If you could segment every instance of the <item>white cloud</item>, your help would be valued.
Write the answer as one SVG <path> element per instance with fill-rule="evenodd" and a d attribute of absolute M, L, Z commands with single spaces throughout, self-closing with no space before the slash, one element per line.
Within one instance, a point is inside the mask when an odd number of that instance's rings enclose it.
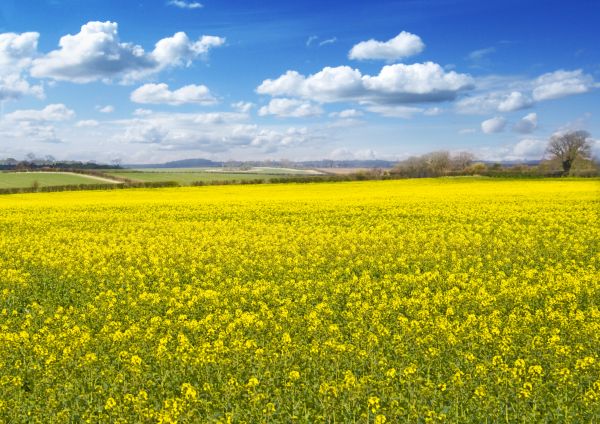
<path fill-rule="evenodd" d="M 20 144 L 24 142 L 31 143 L 57 144 L 62 142 L 56 131 L 55 123 L 72 119 L 75 115 L 74 111 L 68 108 L 63 104 L 51 104 L 40 110 L 32 109 L 22 110 L 18 110 L 5 115 L 0 122 L 0 133 L 4 139 L 13 140 Z"/>
<path fill-rule="evenodd" d="M 37 52 L 39 33 L 35 32 L 26 32 L 21 34 L 11 33 L 4 33 L 0 34 L 0 75 L 10 74 L 14 73 L 15 68 L 21 70 L 29 67 L 33 58 Z"/>
<path fill-rule="evenodd" d="M 84 128 L 88 128 L 95 127 L 99 126 L 99 122 L 95 120 L 81 120 L 76 123 L 76 127 Z"/>
<path fill-rule="evenodd" d="M 204 56 L 208 53 L 210 49 L 221 46 L 225 43 L 225 38 L 214 36 L 209 36 L 205 35 L 194 42 L 190 40 L 185 32 L 178 32 L 171 37 L 165 38 L 156 43 L 152 56 L 158 63 L 160 68 L 185 65 L 189 66 L 193 60 L 199 57 Z"/>
<path fill-rule="evenodd" d="M 457 102 L 456 106 L 458 113 L 477 114 L 486 114 L 492 112 L 510 112 L 526 108 L 533 105 L 533 101 L 526 95 L 518 91 L 512 91 L 510 92 L 491 92 L 462 99 Z"/>
<path fill-rule="evenodd" d="M 505 129 L 506 124 L 506 120 L 502 117 L 495 117 L 490 119 L 486 120 L 481 123 L 481 129 L 485 134 L 489 134 L 501 132 Z"/>
<path fill-rule="evenodd" d="M 528 134 L 533 132 L 537 128 L 538 122 L 538 118 L 536 113 L 530 113 L 518 121 L 513 127 L 513 131 L 523 134 Z"/>
<path fill-rule="evenodd" d="M 443 113 L 443 109 L 442 109 L 438 107 L 427 108 L 423 113 L 427 116 L 437 116 Z"/>
<path fill-rule="evenodd" d="M 319 38 L 319 37 L 315 35 L 312 35 L 307 38 L 306 45 L 308 47 Z"/>
<path fill-rule="evenodd" d="M 492 76 L 476 79 L 476 94 L 459 100 L 456 104 L 456 112 L 470 114 L 487 114 L 497 112 L 510 112 L 527 108 L 533 106 L 538 102 L 588 92 L 600 86 L 594 80 L 593 76 L 585 73 L 581 69 L 572 71 L 561 70 L 544 74 L 534 79 L 526 80 L 508 77 Z"/>
<path fill-rule="evenodd" d="M 379 157 L 378 153 L 372 149 L 365 149 L 353 150 L 346 148 L 338 148 L 330 152 L 326 157 L 331 160 L 374 160 Z"/>
<path fill-rule="evenodd" d="M 44 121 L 18 121 L 14 122 L 4 121 L 0 123 L 0 134 L 6 139 L 11 139 L 20 145 L 25 141 L 28 143 L 59 144 L 63 142 L 58 135 L 54 126 Z"/>
<path fill-rule="evenodd" d="M 31 109 L 25 110 L 18 110 L 5 115 L 4 119 L 8 121 L 18 121 L 43 122 L 62 121 L 69 120 L 75 116 L 75 112 L 67 107 L 63 104 L 51 104 L 40 110 Z"/>
<path fill-rule="evenodd" d="M 0 101 L 10 99 L 17 99 L 25 95 L 32 95 L 42 99 L 44 95 L 43 87 L 39 85 L 32 86 L 25 78 L 23 74 L 27 71 L 31 64 L 33 58 L 37 52 L 39 33 L 35 32 L 27 32 L 22 34 L 10 33 L 4 33 L 0 34 Z"/>
<path fill-rule="evenodd" d="M 487 47 L 489 48 L 485 48 L 473 51 L 469 53 L 468 58 L 473 61 L 479 61 L 483 59 L 487 56 L 495 52 L 497 50 L 493 47 Z"/>
<path fill-rule="evenodd" d="M 337 37 L 334 37 L 327 39 L 320 42 L 319 43 L 320 48 L 322 46 L 330 44 L 333 44 L 337 42 Z"/>
<path fill-rule="evenodd" d="M 259 113 L 260 116 L 273 115 L 280 117 L 293 117 L 297 118 L 302 117 L 309 117 L 321 115 L 323 113 L 323 109 L 319 106 L 303 100 L 283 98 L 275 98 L 270 101 L 268 105 L 260 108 Z"/>
<path fill-rule="evenodd" d="M 133 102 L 144 104 L 167 104 L 172 105 L 195 104 L 207 105 L 216 103 L 216 99 L 211 94 L 208 88 L 203 85 L 188 85 L 173 91 L 169 89 L 168 85 L 164 83 L 158 84 L 146 84 L 138 88 L 131 93 L 130 98 Z"/>
<path fill-rule="evenodd" d="M 249 113 L 255 105 L 254 103 L 250 102 L 239 101 L 231 104 L 232 108 L 233 108 L 239 112 L 244 113 Z"/>
<path fill-rule="evenodd" d="M 417 102 L 447 100 L 454 99 L 458 92 L 472 86 L 472 80 L 470 76 L 453 72 L 445 72 L 440 65 L 430 62 L 409 65 L 399 64 L 384 66 L 378 76 L 363 76 L 365 88 L 370 91 L 378 92 L 391 97 L 400 102 Z"/>
<path fill-rule="evenodd" d="M 385 42 L 379 41 L 373 39 L 361 42 L 352 47 L 348 55 L 350 59 L 364 60 L 371 59 L 381 59 L 390 61 L 400 59 L 418 54 L 426 47 L 419 36 L 408 32 L 403 31 L 395 37 Z"/>
<path fill-rule="evenodd" d="M 525 138 L 513 144 L 488 146 L 477 148 L 473 153 L 479 158 L 483 160 L 499 162 L 506 161 L 517 161 L 539 160 L 544 157 L 547 144 L 547 140 L 532 138 Z"/>
<path fill-rule="evenodd" d="M 26 95 L 31 95 L 41 99 L 44 98 L 44 88 L 40 85 L 32 85 L 19 74 L 14 74 L 12 75 L 0 76 L 0 100 L 18 99 Z"/>
<path fill-rule="evenodd" d="M 446 72 L 437 64 L 430 62 L 407 65 L 399 64 L 384 66 L 377 76 L 362 75 L 360 71 L 347 66 L 327 67 L 317 73 L 307 77 L 295 71 L 289 71 L 275 80 L 265 80 L 257 89 L 258 94 L 268 94 L 272 96 L 286 96 L 299 97 L 320 102 L 359 101 L 386 104 L 393 104 L 444 101 L 453 99 L 461 92 L 471 88 L 473 81 L 469 75 L 453 72 Z"/>
<path fill-rule="evenodd" d="M 347 109 L 337 112 L 333 112 L 329 114 L 330 117 L 334 117 L 344 119 L 356 118 L 360 117 L 364 115 L 363 112 L 355 109 Z"/>
<path fill-rule="evenodd" d="M 501 112 L 509 112 L 518 110 L 526 108 L 532 106 L 532 100 L 527 96 L 522 93 L 517 91 L 513 91 L 513 92 L 501 97 L 497 107 L 497 110 Z"/>
<path fill-rule="evenodd" d="M 110 114 L 108 113 L 113 113 L 115 110 L 114 106 L 110 105 L 105 105 L 107 106 L 97 106 L 96 109 L 101 113 Z"/>
<path fill-rule="evenodd" d="M 373 105 L 365 107 L 369 111 L 387 117 L 402 118 L 406 119 L 410 119 L 416 114 L 424 112 L 424 109 L 415 107 L 404 106 L 400 105 Z"/>
<path fill-rule="evenodd" d="M 148 109 L 138 108 L 133 113 L 134 116 L 142 117 L 151 115 L 153 112 L 153 111 Z"/>
<path fill-rule="evenodd" d="M 140 121 L 128 127 L 127 127 L 123 135 L 118 140 L 129 143 L 150 144 L 160 144 L 165 140 L 169 133 L 169 131 L 159 125 L 154 124 L 150 122 Z"/>
<path fill-rule="evenodd" d="M 35 77 L 83 83 L 101 80 L 108 81 L 115 79 L 128 82 L 154 74 L 165 68 L 190 64 L 192 60 L 207 53 L 209 49 L 223 44 L 225 40 L 219 37 L 203 36 L 193 43 L 184 32 L 179 32 L 170 37 L 158 41 L 153 51 L 147 54 L 141 46 L 130 43 L 121 42 L 118 35 L 118 23 L 108 22 L 90 22 L 82 26 L 80 32 L 74 35 L 64 35 L 59 42 L 59 49 L 33 60 L 30 74 Z"/>
<path fill-rule="evenodd" d="M 183 0 L 169 0 L 166 5 L 169 5 L 174 6 L 183 9 L 199 9 L 203 7 L 204 6 L 200 3 L 196 2 L 190 2 Z"/>
<path fill-rule="evenodd" d="M 537 101 L 555 99 L 571 95 L 586 93 L 599 86 L 594 80 L 591 75 L 584 74 L 582 69 L 571 71 L 559 70 L 554 72 L 543 74 L 534 81 L 533 98 Z"/>
<path fill-rule="evenodd" d="M 535 139 L 523 139 L 514 146 L 512 150 L 512 155 L 514 159 L 541 159 L 546 151 L 547 141 L 543 140 Z"/>
<path fill-rule="evenodd" d="M 112 140 L 125 145 L 130 144 L 144 144 L 151 145 L 150 149 L 165 151 L 201 151 L 205 153 L 219 153 L 242 149 L 253 149 L 260 152 L 274 152 L 280 149 L 292 147 L 307 143 L 315 139 L 316 135 L 306 128 L 289 127 L 284 129 L 264 127 L 246 123 L 247 115 L 242 113 L 155 113 L 150 116 L 126 120 L 116 121 L 117 128 Z"/>

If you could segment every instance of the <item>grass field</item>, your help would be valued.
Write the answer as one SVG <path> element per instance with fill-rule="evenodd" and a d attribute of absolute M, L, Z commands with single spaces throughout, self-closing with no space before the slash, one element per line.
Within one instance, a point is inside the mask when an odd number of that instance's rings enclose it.
<path fill-rule="evenodd" d="M 188 172 L 200 172 L 235 174 L 251 174 L 260 175 L 264 174 L 271 175 L 318 175 L 322 173 L 316 170 L 306 169 L 287 168 L 275 167 L 252 167 L 248 169 L 242 169 L 225 167 L 221 168 L 217 167 L 211 167 L 207 168 L 136 168 L 131 170 L 136 171 L 166 173 L 173 172 L 177 173 Z M 127 172 L 127 170 L 114 170 L 114 172 Z"/>
<path fill-rule="evenodd" d="M 36 181 L 39 187 L 52 186 L 75 185 L 86 184 L 92 185 L 101 184 L 105 184 L 109 182 L 77 174 L 67 173 L 33 172 L 0 172 L 0 188 L 23 188 L 32 187 Z"/>
<path fill-rule="evenodd" d="M 399 181 L 200 187 L 7 195 L 0 203 L 0 422 L 161 422 L 362 422 L 366 423 L 433 422 L 600 422 L 600 181 L 568 179 L 511 181 L 469 178 Z"/>
<path fill-rule="evenodd" d="M 126 178 L 131 180 L 143 182 L 155 182 L 174 181 L 182 185 L 190 185 L 196 182 L 203 182 L 207 183 L 219 181 L 236 181 L 236 182 L 260 179 L 267 181 L 271 178 L 279 178 L 287 176 L 293 177 L 294 176 L 318 175 L 318 173 L 299 170 L 291 170 L 271 168 L 256 168 L 252 171 L 236 172 L 229 172 L 217 170 L 205 171 L 201 171 L 193 168 L 183 169 L 172 168 L 174 169 L 144 169 L 132 171 L 111 171 L 107 173 L 109 175 Z"/>

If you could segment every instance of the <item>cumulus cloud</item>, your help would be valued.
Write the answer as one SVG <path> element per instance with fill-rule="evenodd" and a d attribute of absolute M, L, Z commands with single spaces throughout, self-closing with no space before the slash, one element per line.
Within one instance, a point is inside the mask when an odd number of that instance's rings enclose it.
<path fill-rule="evenodd" d="M 364 115 L 363 112 L 355 109 L 347 109 L 337 112 L 333 112 L 328 115 L 332 117 L 343 119 L 347 119 L 356 118 L 360 117 Z"/>
<path fill-rule="evenodd" d="M 465 98 L 458 101 L 456 105 L 458 113 L 477 114 L 484 114 L 492 112 L 510 112 L 526 108 L 532 106 L 533 102 L 531 98 L 519 91 L 512 91 L 510 92 L 492 92 Z"/>
<path fill-rule="evenodd" d="M 6 33 L 0 34 L 0 101 L 8 99 L 17 99 L 25 95 L 33 95 L 41 99 L 44 94 L 43 87 L 39 85 L 31 85 L 26 79 L 24 74 L 31 65 L 32 60 L 37 53 L 37 49 L 39 33 L 35 32 L 27 32 L 22 34 L 10 33 Z"/>
<path fill-rule="evenodd" d="M 485 134 L 489 134 L 501 132 L 505 129 L 507 121 L 502 117 L 495 117 L 490 119 L 486 120 L 481 123 L 481 129 Z"/>
<path fill-rule="evenodd" d="M 220 37 L 204 35 L 194 42 L 190 40 L 185 32 L 178 32 L 171 37 L 165 38 L 156 43 L 152 56 L 158 64 L 159 69 L 171 66 L 180 66 L 182 65 L 189 66 L 193 60 L 200 56 L 204 56 L 208 53 L 210 49 L 221 46 L 225 43 L 225 39 Z"/>
<path fill-rule="evenodd" d="M 5 115 L 4 119 L 8 121 L 33 121 L 42 122 L 63 121 L 71 119 L 75 116 L 75 112 L 67 107 L 63 104 L 51 104 L 40 110 L 31 109 L 25 110 L 18 110 Z"/>
<path fill-rule="evenodd" d="M 133 113 L 134 116 L 140 116 L 138 117 L 148 116 L 152 114 L 154 112 L 151 110 L 141 108 L 137 108 Z"/>
<path fill-rule="evenodd" d="M 0 34 L 0 74 L 13 73 L 15 68 L 20 70 L 28 67 L 31 63 L 32 59 L 37 52 L 39 33 L 35 32 L 26 32 L 21 34 L 11 33 L 6 33 Z"/>
<path fill-rule="evenodd" d="M 359 101 L 383 104 L 394 104 L 441 101 L 454 99 L 459 93 L 472 87 L 473 80 L 469 75 L 443 71 L 443 67 L 431 62 L 406 65 L 402 64 L 388 65 L 383 67 L 378 75 L 362 75 L 358 69 L 353 69 L 347 66 L 327 67 L 317 73 L 307 77 L 295 71 L 289 71 L 275 80 L 267 79 L 256 89 L 259 94 L 268 94 L 272 96 L 287 96 L 298 97 L 324 103 L 346 101 Z"/>
<path fill-rule="evenodd" d="M 600 87 L 600 84 L 596 83 L 592 75 L 586 74 L 580 69 L 572 71 L 561 70 L 544 74 L 531 80 L 526 80 L 494 76 L 477 79 L 475 95 L 461 99 L 456 104 L 456 112 L 470 114 L 485 114 L 497 112 L 510 112 L 527 108 L 532 106 L 539 102 L 589 92 L 596 88 Z"/>
<path fill-rule="evenodd" d="M 198 9 L 203 8 L 203 4 L 196 2 L 190 2 L 183 0 L 168 0 L 167 5 L 173 6 L 182 9 Z"/>
<path fill-rule="evenodd" d="M 443 113 L 443 109 L 442 109 L 438 107 L 430 107 L 432 108 L 428 108 L 422 113 L 427 116 L 437 116 Z"/>
<path fill-rule="evenodd" d="M 401 118 L 407 119 L 412 118 L 416 114 L 424 112 L 424 109 L 416 107 L 412 107 L 400 105 L 372 105 L 365 107 L 368 111 L 379 114 L 386 117 Z"/>
<path fill-rule="evenodd" d="M 584 74 L 582 69 L 571 71 L 559 70 L 554 72 L 543 74 L 534 81 L 533 98 L 537 101 L 555 99 L 571 95 L 586 93 L 599 86 L 594 80 L 591 75 Z"/>
<path fill-rule="evenodd" d="M 512 157 L 515 159 L 541 159 L 546 151 L 547 141 L 543 140 L 535 139 L 523 139 L 514 146 L 512 150 Z"/>
<path fill-rule="evenodd" d="M 390 61 L 396 60 L 415 55 L 423 51 L 425 45 L 419 36 L 402 30 L 396 37 L 384 42 L 372 39 L 361 42 L 352 47 L 348 55 L 350 59 L 364 60 L 373 59 L 380 59 Z"/>
<path fill-rule="evenodd" d="M 40 85 L 32 85 L 19 74 L 12 74 L 14 75 L 0 76 L 0 101 L 5 100 L 11 100 L 18 99 L 26 95 L 31 95 L 41 99 L 44 98 L 44 88 Z"/>
<path fill-rule="evenodd" d="M 238 101 L 231 104 L 232 108 L 242 113 L 249 113 L 255 105 L 251 102 Z"/>
<path fill-rule="evenodd" d="M 191 41 L 185 33 L 181 32 L 157 42 L 153 51 L 148 53 L 139 45 L 120 41 L 117 22 L 90 22 L 82 26 L 78 34 L 61 36 L 58 49 L 32 61 L 31 75 L 35 77 L 84 83 L 100 80 L 104 81 L 119 80 L 126 82 L 133 81 L 154 74 L 167 67 L 188 65 L 196 58 L 204 55 L 212 48 L 224 44 L 224 38 L 209 36 L 203 36 L 196 41 Z"/>
<path fill-rule="evenodd" d="M 280 117 L 294 117 L 296 118 L 317 116 L 323 114 L 323 109 L 319 106 L 310 102 L 297 99 L 279 98 L 275 98 L 270 101 L 268 105 L 261 107 L 259 111 L 260 116 L 272 115 Z"/>
<path fill-rule="evenodd" d="M 166 140 L 169 133 L 168 129 L 162 127 L 153 123 L 144 121 L 139 121 L 130 126 L 127 127 L 124 134 L 119 139 L 124 142 L 130 143 L 149 144 L 159 144 Z"/>
<path fill-rule="evenodd" d="M 172 105 L 195 104 L 207 105 L 216 103 L 216 99 L 211 94 L 208 88 L 203 85 L 188 85 L 173 91 L 169 89 L 168 85 L 164 83 L 158 84 L 146 84 L 138 88 L 131 93 L 130 98 L 134 103 L 149 104 L 167 104 Z"/>
<path fill-rule="evenodd" d="M 18 143 L 22 143 L 25 139 L 29 143 L 59 144 L 63 142 L 57 134 L 55 126 L 43 121 L 18 121 L 16 122 L 11 122 L 8 128 L 4 123 L 0 125 L 0 132 L 5 138 L 14 140 Z"/>
<path fill-rule="evenodd" d="M 531 106 L 532 102 L 530 98 L 522 93 L 517 91 L 513 91 L 505 95 L 500 98 L 498 103 L 497 110 L 501 112 L 509 112 L 518 110 L 526 108 Z"/>
<path fill-rule="evenodd" d="M 81 120 L 76 123 L 76 125 L 77 127 L 82 128 L 90 128 L 99 126 L 99 122 L 95 120 Z"/>
<path fill-rule="evenodd" d="M 513 127 L 513 131 L 523 134 L 528 134 L 533 132 L 537 128 L 538 122 L 538 118 L 536 113 L 530 113 L 519 120 Z"/>
<path fill-rule="evenodd" d="M 375 160 L 378 156 L 377 152 L 372 149 L 351 150 L 346 148 L 339 148 L 330 152 L 327 156 L 327 158 L 335 160 Z"/>
<path fill-rule="evenodd" d="M 115 110 L 114 106 L 110 105 L 105 105 L 107 106 L 97 106 L 96 109 L 101 113 L 107 114 L 112 113 L 115 111 Z"/>
<path fill-rule="evenodd" d="M 14 140 L 20 143 L 26 140 L 27 142 L 56 144 L 62 142 L 56 131 L 54 124 L 72 119 L 76 113 L 62 104 L 51 104 L 42 109 L 36 109 L 18 110 L 5 115 L 0 122 L 0 133 L 5 139 Z"/>
<path fill-rule="evenodd" d="M 240 113 L 214 112 L 216 113 L 155 113 L 151 115 L 131 119 L 116 121 L 117 131 L 111 141 L 127 144 L 144 144 L 151 145 L 153 149 L 164 151 L 201 151 L 207 153 L 227 152 L 233 149 L 252 149 L 262 152 L 273 152 L 279 149 L 291 147 L 306 143 L 315 139 L 315 134 L 306 128 L 291 127 L 286 129 L 270 128 L 247 123 L 248 114 Z"/>

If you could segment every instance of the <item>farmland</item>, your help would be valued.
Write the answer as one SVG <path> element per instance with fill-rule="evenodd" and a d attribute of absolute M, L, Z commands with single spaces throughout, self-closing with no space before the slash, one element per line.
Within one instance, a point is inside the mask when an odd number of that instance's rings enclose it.
<path fill-rule="evenodd" d="M 589 179 L 507 181 L 469 178 L 397 181 L 140 189 L 119 191 L 44 193 L 5 196 L 0 204 L 0 422 L 372 422 L 594 422 L 600 420 L 600 181 Z"/>
<path fill-rule="evenodd" d="M 111 183 L 109 181 L 96 178 L 85 175 L 66 172 L 0 172 L 0 188 L 24 188 L 31 187 L 35 184 L 41 187 L 76 185 L 82 185 L 80 184 L 91 185 Z"/>
<path fill-rule="evenodd" d="M 316 171 L 280 168 L 254 168 L 247 170 L 233 170 L 214 168 L 210 169 L 194 168 L 156 168 L 152 169 L 120 170 L 108 171 L 108 175 L 117 177 L 126 178 L 133 181 L 146 182 L 155 182 L 174 181 L 181 185 L 191 185 L 199 182 L 203 183 L 220 182 L 237 182 L 250 181 L 259 179 L 267 181 L 272 178 L 319 175 L 320 173 Z"/>

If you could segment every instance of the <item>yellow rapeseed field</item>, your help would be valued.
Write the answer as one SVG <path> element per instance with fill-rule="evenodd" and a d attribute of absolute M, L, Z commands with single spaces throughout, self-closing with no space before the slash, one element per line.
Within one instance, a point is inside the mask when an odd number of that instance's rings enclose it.
<path fill-rule="evenodd" d="M 596 180 L 549 180 L 505 181 L 462 178 L 451 179 L 295 185 L 233 186 L 0 196 L 0 423 L 340 422 L 383 423 L 410 422 L 600 422 L 600 182 Z"/>

